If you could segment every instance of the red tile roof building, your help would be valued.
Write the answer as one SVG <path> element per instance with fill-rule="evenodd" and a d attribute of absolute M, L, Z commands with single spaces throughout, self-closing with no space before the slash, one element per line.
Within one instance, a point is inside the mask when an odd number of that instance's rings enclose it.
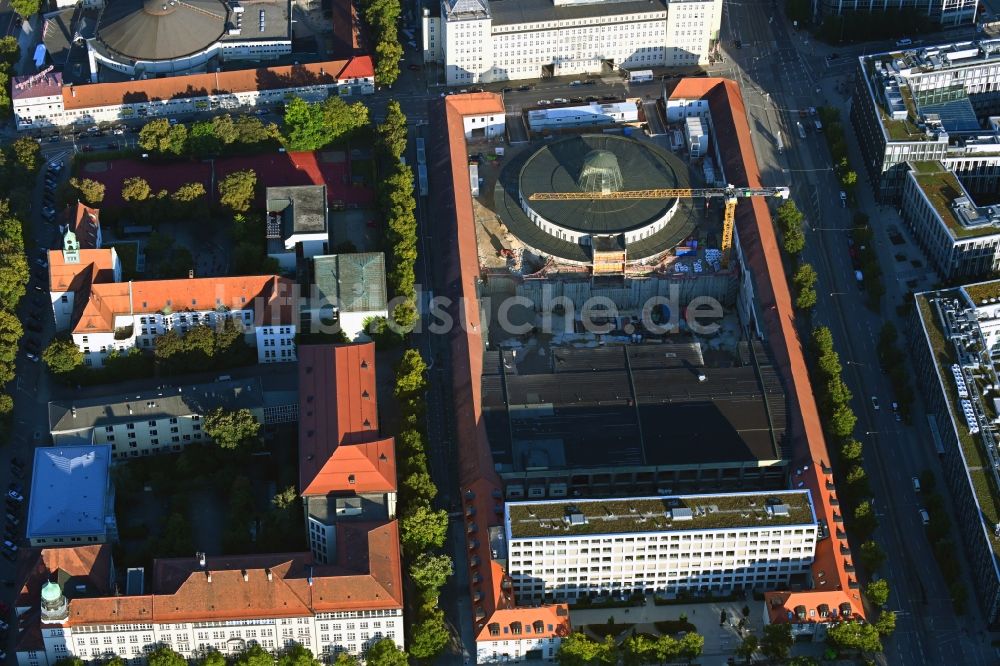
<path fill-rule="evenodd" d="M 89 207 L 78 201 L 75 213 L 69 221 L 67 230 L 74 233 L 81 250 L 99 249 L 102 245 L 102 236 L 100 224 L 100 209 Z"/>
<path fill-rule="evenodd" d="M 315 655 L 331 661 L 341 650 L 361 655 L 371 643 L 387 637 L 403 645 L 402 592 L 397 522 L 380 523 L 351 523 L 340 528 L 337 562 L 328 566 L 317 563 L 310 553 L 267 554 L 227 557 L 206 557 L 202 554 L 187 558 L 155 560 L 148 593 L 119 594 L 110 575 L 110 549 L 98 550 L 95 546 L 33 551 L 22 574 L 23 586 L 16 605 L 23 634 L 18 643 L 19 662 L 25 665 L 49 666 L 61 657 L 76 656 L 86 660 L 114 654 L 125 660 L 144 657 L 148 645 L 165 643 L 188 658 L 212 649 L 228 655 L 240 651 L 254 640 L 271 652 L 284 647 L 290 639 L 309 648 Z"/>
<path fill-rule="evenodd" d="M 559 603 L 530 608 L 518 606 L 504 568 L 491 555 L 489 529 L 502 525 L 503 493 L 493 462 L 483 420 L 481 394 L 484 343 L 477 290 L 480 274 L 468 170 L 452 166 L 466 164 L 465 117 L 490 113 L 500 101 L 496 94 L 455 95 L 439 101 L 442 112 L 432 124 L 432 141 L 448 148 L 428 170 L 445 178 L 434 185 L 451 197 L 441 216 L 452 239 L 453 254 L 446 263 L 445 283 L 453 286 L 455 307 L 452 317 L 463 324 L 452 337 L 451 354 L 459 472 L 465 519 L 468 523 L 469 581 L 478 663 L 524 659 L 530 651 L 533 657 L 550 658 L 570 628 L 567 606 Z M 793 325 L 795 315 L 767 203 L 756 197 L 737 208 L 738 253 L 742 272 L 755 278 L 741 280 L 744 291 L 752 284 L 751 326 L 768 343 L 792 406 L 789 428 L 796 445 L 797 481 L 810 490 L 818 518 L 830 533 L 817 544 L 810 591 L 768 594 L 767 603 L 770 621 L 787 621 L 798 614 L 799 631 L 834 618 L 859 617 L 863 610 L 846 537 L 842 531 L 828 453 L 801 345 Z M 708 102 L 727 179 L 736 186 L 761 186 L 742 99 L 736 82 L 713 78 L 683 81 L 675 95 Z M 542 633 L 525 633 L 527 626 L 538 627 Z"/>
<path fill-rule="evenodd" d="M 393 437 L 382 437 L 379 430 L 374 343 L 344 345 L 305 345 L 300 350 L 299 373 L 299 487 L 303 502 L 310 547 L 317 561 L 324 562 L 334 559 L 340 539 L 338 532 L 358 521 L 389 521 L 395 519 L 397 491 L 396 466 Z"/>
<path fill-rule="evenodd" d="M 57 331 L 69 331 L 89 367 L 100 367 L 109 354 L 137 348 L 149 351 L 154 348 L 156 338 L 170 330 L 186 333 L 191 327 L 201 324 L 216 325 L 230 319 L 244 328 L 246 343 L 256 347 L 259 363 L 296 361 L 295 343 L 298 299 L 294 281 L 274 275 L 177 279 L 121 282 L 121 266 L 114 248 L 89 250 L 80 249 L 74 232 L 67 231 L 63 250 L 49 252 L 50 292 Z"/>
<path fill-rule="evenodd" d="M 166 116 L 218 108 L 236 108 L 242 106 L 268 106 L 283 102 L 290 94 L 312 100 L 337 95 L 361 95 L 374 93 L 374 65 L 371 57 L 363 55 L 342 60 L 263 68 L 225 71 L 130 81 L 61 86 L 61 96 L 53 97 L 51 88 L 38 88 L 37 94 L 25 91 L 15 100 L 14 109 L 19 130 L 68 125 L 76 123 L 113 122 L 128 118 Z"/>
<path fill-rule="evenodd" d="M 749 313 L 753 318 L 752 326 L 767 342 L 792 404 L 789 424 L 795 443 L 795 483 L 810 490 L 818 519 L 826 528 L 829 535 L 818 542 L 810 582 L 812 589 L 800 592 L 772 592 L 765 596 L 771 622 L 794 621 L 796 631 L 807 632 L 836 619 L 863 617 L 864 612 L 849 543 L 845 532 L 834 485 L 831 461 L 810 380 L 803 348 L 795 327 L 795 312 L 768 206 L 762 198 L 752 198 L 737 207 L 736 231 L 741 268 L 754 277 L 753 288 L 754 306 Z M 737 186 L 761 187 L 761 183 L 743 101 L 736 82 L 717 78 L 683 79 L 670 96 L 671 100 L 707 100 L 723 161 L 723 168 L 730 182 Z"/>
<path fill-rule="evenodd" d="M 445 175 L 449 182 L 442 184 L 442 189 L 450 188 L 454 202 L 453 217 L 455 225 L 446 231 L 453 236 L 453 254 L 446 263 L 445 283 L 456 285 L 455 301 L 462 310 L 451 315 L 464 323 L 452 338 L 452 374 L 459 474 L 466 531 L 468 535 L 469 591 L 472 601 L 472 621 L 477 647 L 476 663 L 498 661 L 506 655 L 513 660 L 524 659 L 529 653 L 548 659 L 553 657 L 563 637 L 570 633 L 568 605 L 553 604 L 530 607 L 516 605 L 510 580 L 503 568 L 491 555 L 489 532 L 503 523 L 503 496 L 500 479 L 495 473 L 482 415 L 481 384 L 484 345 L 476 284 L 480 274 L 468 169 L 462 168 L 467 163 L 464 118 L 492 113 L 503 105 L 496 94 L 452 95 L 441 101 L 443 111 L 433 128 L 437 135 L 433 138 L 449 148 L 431 168 Z"/>

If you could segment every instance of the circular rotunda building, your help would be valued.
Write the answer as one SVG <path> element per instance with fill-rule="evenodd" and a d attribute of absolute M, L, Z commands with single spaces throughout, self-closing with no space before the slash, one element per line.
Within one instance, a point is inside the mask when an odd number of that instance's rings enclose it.
<path fill-rule="evenodd" d="M 508 165 L 499 180 L 496 195 L 497 210 L 511 232 L 525 244 L 544 255 L 551 255 L 569 263 L 592 264 L 597 251 L 620 250 L 632 262 L 659 257 L 689 235 L 695 224 L 689 200 L 674 198 L 614 198 L 614 194 L 638 190 L 690 188 L 687 165 L 670 153 L 651 144 L 620 135 L 602 134 L 576 136 L 548 143 L 528 156 Z M 574 194 L 590 192 L 602 198 L 557 199 L 559 194 Z M 551 197 L 544 200 L 531 199 L 532 195 L 545 193 Z"/>

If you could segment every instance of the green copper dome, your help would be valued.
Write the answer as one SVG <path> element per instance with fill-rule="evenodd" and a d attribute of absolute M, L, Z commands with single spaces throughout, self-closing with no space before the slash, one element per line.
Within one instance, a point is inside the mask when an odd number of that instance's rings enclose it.
<path fill-rule="evenodd" d="M 56 602 L 62 595 L 62 593 L 60 585 L 54 582 L 49 581 L 42 587 L 41 594 L 42 600 L 46 602 Z"/>

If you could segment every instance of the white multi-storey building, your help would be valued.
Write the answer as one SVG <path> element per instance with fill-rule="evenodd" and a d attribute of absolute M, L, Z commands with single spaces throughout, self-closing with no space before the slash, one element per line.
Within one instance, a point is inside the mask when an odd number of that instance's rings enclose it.
<path fill-rule="evenodd" d="M 68 85 L 63 82 L 61 73 L 49 72 L 43 76 L 14 78 L 12 100 L 18 131 L 57 126 L 84 125 L 141 118 L 170 117 L 175 115 L 213 110 L 234 110 L 277 106 L 293 95 L 311 101 L 319 101 L 331 96 L 352 96 L 374 93 L 374 65 L 370 56 L 360 56 L 353 59 L 266 68 L 224 71 L 131 81 Z"/>
<path fill-rule="evenodd" d="M 901 208 L 903 218 L 938 273 L 944 280 L 988 275 L 1000 269 L 1000 205 L 978 206 L 959 178 L 939 161 L 927 162 L 911 162 L 904 183 Z"/>
<path fill-rule="evenodd" d="M 108 583 L 95 580 L 96 570 L 88 579 L 60 577 L 60 572 L 32 570 L 15 605 L 21 629 L 17 646 L 18 666 L 49 666 L 66 656 L 89 660 L 115 657 L 143 664 L 148 653 L 160 645 L 168 646 L 190 660 L 210 649 L 234 656 L 255 643 L 272 653 L 296 644 L 309 648 L 316 657 L 331 663 L 341 651 L 363 657 L 371 645 L 387 637 L 403 649 L 402 584 L 399 562 L 398 530 L 395 521 L 377 526 L 359 525 L 343 536 L 342 558 L 335 568 L 316 564 L 308 553 L 273 554 L 226 557 L 197 557 L 154 561 L 151 593 L 114 596 Z"/>
<path fill-rule="evenodd" d="M 116 460 L 178 451 L 192 443 L 205 443 L 211 439 L 202 429 L 202 418 L 219 407 L 228 412 L 247 408 L 262 425 L 269 420 L 265 414 L 265 401 L 259 377 L 177 386 L 162 386 L 154 390 L 134 391 L 124 395 L 88 397 L 49 402 L 49 426 L 54 444 L 59 444 L 83 441 L 109 445 L 112 458 Z"/>
<path fill-rule="evenodd" d="M 676 593 L 685 590 L 719 592 L 740 589 L 772 589 L 787 585 L 791 576 L 807 574 L 813 561 L 818 535 L 817 520 L 808 490 L 685 496 L 529 502 L 509 502 L 504 506 L 508 571 L 520 603 L 548 600 L 573 600 L 590 595 Z"/>
<path fill-rule="evenodd" d="M 242 328 L 246 343 L 256 347 L 259 363 L 290 362 L 296 361 L 295 346 L 297 302 L 293 281 L 273 275 L 121 282 L 120 264 L 113 249 L 80 250 L 74 234 L 66 232 L 63 251 L 49 251 L 51 301 L 57 330 L 69 329 L 74 342 L 84 354 L 84 364 L 100 368 L 109 354 L 126 352 L 134 348 L 153 350 L 155 339 L 171 330 L 183 335 L 198 325 L 221 326 L 230 324 Z"/>
<path fill-rule="evenodd" d="M 721 18 L 721 0 L 667 2 L 663 0 L 642 1 L 627 0 L 599 3 L 574 0 L 505 0 L 491 3 L 487 0 L 442 0 L 439 17 L 426 10 L 423 17 L 423 48 L 425 61 L 444 63 L 448 85 L 581 74 L 597 74 L 623 69 L 694 65 L 707 62 L 709 53 L 718 35 Z"/>

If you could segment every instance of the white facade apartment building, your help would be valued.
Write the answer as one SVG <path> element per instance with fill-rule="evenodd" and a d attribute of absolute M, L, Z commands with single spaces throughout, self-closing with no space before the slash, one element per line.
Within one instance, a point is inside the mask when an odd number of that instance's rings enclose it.
<path fill-rule="evenodd" d="M 91 125 L 98 122 L 112 122 L 140 118 L 171 117 L 178 114 L 271 106 L 283 103 L 293 95 L 313 102 L 337 95 L 345 97 L 372 94 L 374 90 L 374 66 L 370 56 L 359 56 L 349 60 L 255 69 L 237 70 L 120 82 L 96 83 L 75 86 L 63 84 L 61 73 L 51 72 L 43 76 L 14 78 L 12 90 L 13 109 L 19 131 L 73 125 Z"/>
<path fill-rule="evenodd" d="M 466 85 L 474 83 L 608 72 L 623 69 L 694 65 L 707 62 L 712 42 L 717 39 L 721 18 L 721 0 L 670 2 L 664 0 L 591 3 L 568 0 L 442 0 L 439 18 L 425 11 L 423 19 L 424 60 L 444 63 L 448 85 Z"/>
<path fill-rule="evenodd" d="M 573 600 L 593 594 L 677 593 L 683 590 L 721 592 L 736 589 L 771 589 L 787 585 L 791 576 L 807 574 L 813 560 L 819 529 L 809 493 L 805 490 L 689 496 L 506 503 L 505 514 L 508 571 L 520 603 L 550 600 Z"/>
<path fill-rule="evenodd" d="M 190 660 L 210 649 L 227 656 L 236 655 L 255 643 L 274 653 L 297 643 L 311 650 L 317 658 L 331 664 L 342 651 L 363 657 L 371 644 L 387 638 L 404 648 L 404 629 L 397 525 L 393 522 L 360 528 L 344 551 L 351 553 L 335 568 L 315 564 L 309 553 L 268 554 L 226 557 L 197 557 L 154 561 L 151 577 L 152 593 L 112 595 L 110 587 L 61 585 L 48 576 L 24 587 L 30 593 L 16 604 L 22 631 L 17 648 L 18 666 L 50 666 L 66 656 L 92 660 L 117 656 L 132 663 L 144 663 L 147 653 L 164 644 Z"/>
<path fill-rule="evenodd" d="M 69 330 L 73 341 L 84 354 L 84 364 L 90 367 L 101 367 L 109 354 L 127 352 L 132 349 L 153 350 L 157 338 L 172 330 L 184 335 L 194 327 L 204 325 L 218 327 L 230 322 L 241 329 L 247 344 L 257 348 L 258 363 L 292 362 L 296 360 L 295 342 L 297 314 L 297 296 L 293 281 L 272 275 L 121 282 L 121 268 L 114 249 L 81 250 L 74 234 L 66 232 L 62 251 L 49 251 L 50 294 L 57 331 Z"/>
<path fill-rule="evenodd" d="M 903 218 L 934 267 L 943 279 L 984 276 L 1000 270 L 1000 206 L 978 206 L 954 172 L 949 171 L 939 162 L 910 163 L 911 170 L 905 176 L 901 208 Z"/>
<path fill-rule="evenodd" d="M 216 408 L 232 411 L 249 409 L 261 425 L 266 422 L 263 392 L 259 377 L 177 386 L 168 386 L 125 394 L 49 402 L 49 428 L 55 445 L 84 441 L 111 446 L 111 459 L 116 460 L 169 452 L 177 452 L 189 444 L 206 442 L 211 439 L 202 429 L 202 418 Z"/>

